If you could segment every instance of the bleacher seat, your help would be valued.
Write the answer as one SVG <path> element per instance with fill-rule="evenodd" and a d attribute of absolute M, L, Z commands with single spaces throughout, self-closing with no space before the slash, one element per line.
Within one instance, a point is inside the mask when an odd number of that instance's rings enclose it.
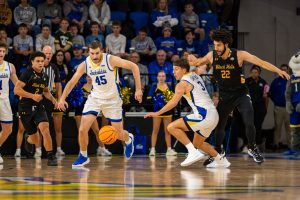
<path fill-rule="evenodd" d="M 111 20 L 114 21 L 120 21 L 122 22 L 126 20 L 126 14 L 125 12 L 117 11 L 112 11 L 111 14 Z"/>
<path fill-rule="evenodd" d="M 217 15 L 213 13 L 202 13 L 200 14 L 199 15 L 199 20 L 202 25 L 204 29 L 209 31 L 209 30 L 217 28 L 219 25 Z"/>
<path fill-rule="evenodd" d="M 147 27 L 148 23 L 149 17 L 148 13 L 139 11 L 134 11 L 136 12 L 132 12 L 129 14 L 129 18 L 134 22 L 134 26 L 136 33 L 137 35 L 138 33 L 138 32 L 141 28 L 145 26 Z"/>

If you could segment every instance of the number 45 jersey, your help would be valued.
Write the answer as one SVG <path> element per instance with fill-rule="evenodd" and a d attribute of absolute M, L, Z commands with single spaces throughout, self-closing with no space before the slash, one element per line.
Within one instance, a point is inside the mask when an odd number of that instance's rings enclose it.
<path fill-rule="evenodd" d="M 91 59 L 89 55 L 85 60 L 86 68 L 86 74 L 91 77 L 92 81 L 92 85 L 91 96 L 92 97 L 100 99 L 110 99 L 118 97 L 120 97 L 120 92 L 118 71 L 116 67 L 114 70 L 112 66 L 110 66 L 109 61 L 110 55 L 105 53 L 102 53 L 102 58 L 100 62 L 100 64 L 94 64 Z"/>

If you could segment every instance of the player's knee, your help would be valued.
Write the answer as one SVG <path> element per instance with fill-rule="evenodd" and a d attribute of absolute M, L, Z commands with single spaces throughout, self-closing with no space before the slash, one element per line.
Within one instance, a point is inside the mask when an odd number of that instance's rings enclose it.
<path fill-rule="evenodd" d="M 174 124 L 172 123 L 170 123 L 167 127 L 168 132 L 171 134 L 172 134 L 172 133 L 175 128 Z"/>

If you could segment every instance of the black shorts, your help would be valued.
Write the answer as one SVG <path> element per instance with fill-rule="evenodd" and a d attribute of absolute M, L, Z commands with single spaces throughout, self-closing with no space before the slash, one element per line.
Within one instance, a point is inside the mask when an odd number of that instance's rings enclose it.
<path fill-rule="evenodd" d="M 74 109 L 75 113 L 75 116 L 82 116 L 83 108 L 84 110 L 84 105 L 79 107 L 78 107 Z"/>
<path fill-rule="evenodd" d="M 19 112 L 20 118 L 23 124 L 25 129 L 29 135 L 35 134 L 37 131 L 38 124 L 42 122 L 48 122 L 48 119 L 46 111 L 43 105 L 39 105 L 41 106 L 34 107 L 33 106 L 31 110 L 27 108 L 28 109 L 19 109 L 20 111 Z"/>

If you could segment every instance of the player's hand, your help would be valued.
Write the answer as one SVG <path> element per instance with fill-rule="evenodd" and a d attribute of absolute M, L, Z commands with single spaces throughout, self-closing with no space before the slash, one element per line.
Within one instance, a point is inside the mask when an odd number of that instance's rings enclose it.
<path fill-rule="evenodd" d="M 143 94 L 142 90 L 136 90 L 135 93 L 135 100 L 137 100 L 140 104 L 142 102 L 142 98 Z"/>
<path fill-rule="evenodd" d="M 52 100 L 52 104 L 53 104 L 55 109 L 59 108 L 58 107 L 58 103 L 56 99 L 54 97 Z"/>
<path fill-rule="evenodd" d="M 286 71 L 280 70 L 277 72 L 279 76 L 287 80 L 290 80 L 290 75 L 285 72 Z"/>
<path fill-rule="evenodd" d="M 67 110 L 65 109 L 68 108 L 68 103 L 64 100 L 59 100 L 58 105 L 57 103 L 57 108 L 62 111 L 63 111 Z"/>
<path fill-rule="evenodd" d="M 159 116 L 158 112 L 151 112 L 147 113 L 144 117 L 144 118 L 157 117 Z"/>
<path fill-rule="evenodd" d="M 37 102 L 40 102 L 43 98 L 44 97 L 40 94 L 33 94 L 32 99 Z"/>
<path fill-rule="evenodd" d="M 196 62 L 197 60 L 196 56 L 192 55 L 194 54 L 189 54 L 187 58 L 187 59 L 189 63 L 189 65 L 194 66 L 196 66 Z"/>

